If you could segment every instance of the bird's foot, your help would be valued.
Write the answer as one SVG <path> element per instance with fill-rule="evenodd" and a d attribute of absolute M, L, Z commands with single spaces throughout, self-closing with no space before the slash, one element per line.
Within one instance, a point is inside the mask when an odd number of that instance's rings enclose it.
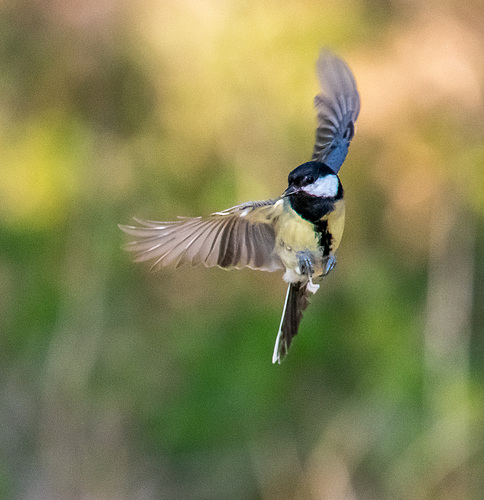
<path fill-rule="evenodd" d="M 322 276 L 326 276 L 335 266 L 337 261 L 335 256 L 331 255 L 332 256 L 329 256 L 324 265 Z"/>
<path fill-rule="evenodd" d="M 319 289 L 319 285 L 313 283 L 312 277 L 314 273 L 313 265 L 312 261 L 310 257 L 307 253 L 303 252 L 298 252 L 297 256 L 299 263 L 299 273 L 308 279 L 307 290 L 314 294 Z"/>
<path fill-rule="evenodd" d="M 312 261 L 309 255 L 305 252 L 300 251 L 302 252 L 297 252 L 296 256 L 297 256 L 299 264 L 299 270 L 300 274 L 308 278 L 312 276 L 313 272 L 313 268 Z"/>

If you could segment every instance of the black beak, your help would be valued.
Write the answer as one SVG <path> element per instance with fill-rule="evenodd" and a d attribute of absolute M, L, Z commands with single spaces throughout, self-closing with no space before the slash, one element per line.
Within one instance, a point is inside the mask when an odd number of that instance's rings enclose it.
<path fill-rule="evenodd" d="M 283 197 L 287 197 L 298 192 L 299 192 L 300 189 L 292 185 L 285 190 L 282 196 Z"/>

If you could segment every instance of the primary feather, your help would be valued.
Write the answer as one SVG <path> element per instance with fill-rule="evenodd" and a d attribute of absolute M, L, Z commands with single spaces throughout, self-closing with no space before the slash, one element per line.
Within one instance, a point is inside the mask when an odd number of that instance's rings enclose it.
<path fill-rule="evenodd" d="M 346 63 L 328 51 L 323 51 L 317 63 L 317 70 L 322 92 L 315 97 L 315 106 L 317 111 L 318 125 L 316 133 L 316 141 L 312 159 L 326 164 L 337 174 L 346 157 L 350 142 L 355 134 L 355 124 L 360 108 L 360 100 L 354 76 Z"/>

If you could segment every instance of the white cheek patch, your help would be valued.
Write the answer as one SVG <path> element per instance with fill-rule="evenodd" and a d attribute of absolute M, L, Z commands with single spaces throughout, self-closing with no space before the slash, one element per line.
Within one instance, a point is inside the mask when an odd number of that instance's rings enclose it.
<path fill-rule="evenodd" d="M 313 196 L 322 197 L 334 197 L 337 195 L 339 184 L 337 176 L 331 174 L 318 179 L 313 183 L 303 187 L 302 190 L 309 194 Z"/>

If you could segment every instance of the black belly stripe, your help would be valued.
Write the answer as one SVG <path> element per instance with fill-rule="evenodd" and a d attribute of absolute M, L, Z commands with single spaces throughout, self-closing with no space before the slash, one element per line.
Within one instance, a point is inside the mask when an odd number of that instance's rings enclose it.
<path fill-rule="evenodd" d="M 319 235 L 319 244 L 323 251 L 323 256 L 327 256 L 330 254 L 332 242 L 332 234 L 328 230 L 328 220 L 320 220 L 315 223 L 315 229 Z"/>

